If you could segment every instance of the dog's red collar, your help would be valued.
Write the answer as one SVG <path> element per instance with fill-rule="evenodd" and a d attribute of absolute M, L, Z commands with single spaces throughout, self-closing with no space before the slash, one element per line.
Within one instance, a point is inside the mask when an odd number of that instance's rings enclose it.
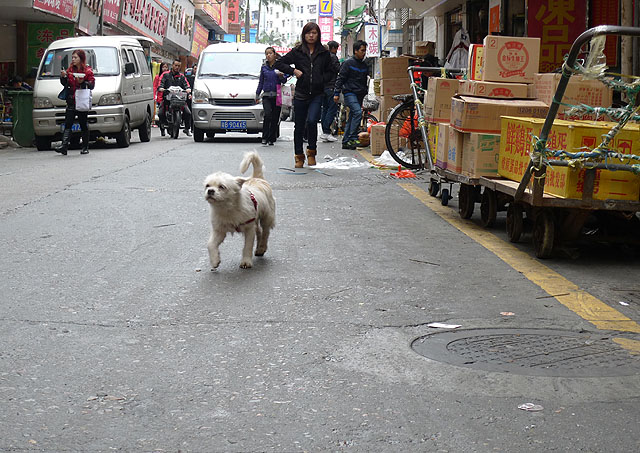
<path fill-rule="evenodd" d="M 255 217 L 237 226 L 235 231 L 240 232 L 240 227 L 244 225 L 248 224 L 255 221 L 256 219 Z M 250 197 L 253 203 L 254 207 L 257 213 L 257 201 L 253 193 L 249 192 L 250 193 Z"/>

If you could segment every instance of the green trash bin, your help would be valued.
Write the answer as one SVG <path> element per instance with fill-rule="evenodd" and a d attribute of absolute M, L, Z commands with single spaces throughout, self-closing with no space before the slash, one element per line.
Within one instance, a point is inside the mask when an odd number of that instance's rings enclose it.
<path fill-rule="evenodd" d="M 8 94 L 12 100 L 13 140 L 23 147 L 29 147 L 33 146 L 34 137 L 33 118 L 32 114 L 33 106 L 33 91 L 9 91 Z"/>

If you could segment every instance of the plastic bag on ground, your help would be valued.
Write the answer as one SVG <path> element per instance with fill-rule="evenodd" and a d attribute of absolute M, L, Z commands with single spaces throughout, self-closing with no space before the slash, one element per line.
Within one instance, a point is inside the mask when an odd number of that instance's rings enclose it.
<path fill-rule="evenodd" d="M 339 157 L 326 162 L 320 162 L 314 167 L 309 168 L 322 169 L 351 169 L 364 168 L 369 167 L 369 163 L 365 162 L 361 162 L 354 158 L 350 157 Z"/>

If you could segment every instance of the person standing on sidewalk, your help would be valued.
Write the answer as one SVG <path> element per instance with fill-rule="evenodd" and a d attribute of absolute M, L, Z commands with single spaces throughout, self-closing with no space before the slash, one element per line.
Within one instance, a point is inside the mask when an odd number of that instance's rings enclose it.
<path fill-rule="evenodd" d="M 66 100 L 67 106 L 65 112 L 65 128 L 63 134 L 62 144 L 54 150 L 60 154 L 67 155 L 73 126 L 76 116 L 82 132 L 82 148 L 80 154 L 89 154 L 88 146 L 90 135 L 88 127 L 88 111 L 80 111 L 76 110 L 75 96 L 77 89 L 86 89 L 93 90 L 95 86 L 95 78 L 91 67 L 86 64 L 86 53 L 81 49 L 77 49 L 72 52 L 71 59 L 71 64 L 67 70 L 61 70 L 60 82 L 66 89 Z"/>
<path fill-rule="evenodd" d="M 322 101 L 325 88 L 331 79 L 332 64 L 329 51 L 320 42 L 320 27 L 315 23 L 309 22 L 303 27 L 301 35 L 301 43 L 281 58 L 276 61 L 275 68 L 287 74 L 296 76 L 297 80 L 293 103 L 295 115 L 294 134 L 295 167 L 300 168 L 304 167 L 305 157 L 303 150 L 303 140 L 304 132 L 308 127 L 308 144 L 306 152 L 309 166 L 316 165 L 317 143 L 317 123 L 320 117 Z M 289 65 L 294 65 L 295 69 Z"/>
<path fill-rule="evenodd" d="M 262 103 L 264 114 L 262 140 L 262 145 L 274 145 L 277 137 L 278 128 L 281 106 L 277 104 L 277 97 L 278 87 L 285 81 L 285 77 L 283 73 L 275 68 L 275 63 L 278 57 L 277 53 L 273 47 L 267 47 L 265 50 L 266 61 L 261 68 L 259 79 L 259 83 L 256 92 L 256 103 L 258 103 L 260 94 L 262 93 Z"/>
<path fill-rule="evenodd" d="M 368 91 L 368 81 L 369 69 L 364 60 L 367 48 L 367 42 L 358 39 L 353 45 L 353 49 L 354 55 L 345 61 L 342 65 L 335 84 L 334 95 L 334 102 L 338 104 L 341 91 L 344 98 L 344 105 L 349 108 L 349 116 L 345 128 L 342 144 L 342 149 L 348 149 L 353 150 L 360 145 L 358 138 L 359 129 L 362 118 L 362 103 Z"/>
<path fill-rule="evenodd" d="M 335 41 L 328 41 L 327 46 L 329 51 L 332 64 L 333 76 L 325 89 L 325 95 L 323 99 L 321 120 L 322 133 L 319 138 L 325 142 L 332 142 L 337 141 L 337 138 L 332 135 L 330 129 L 336 115 L 337 109 L 337 104 L 333 100 L 333 95 L 336 79 L 340 69 L 340 63 L 337 54 L 339 44 Z"/>

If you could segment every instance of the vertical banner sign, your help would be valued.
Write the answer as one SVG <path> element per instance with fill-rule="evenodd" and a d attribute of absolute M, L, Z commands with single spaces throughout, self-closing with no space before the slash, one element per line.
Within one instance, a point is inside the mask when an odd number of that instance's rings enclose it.
<path fill-rule="evenodd" d="M 489 33 L 499 33 L 500 31 L 501 2 L 501 0 L 490 0 L 489 5 Z"/>
<path fill-rule="evenodd" d="M 207 29 L 198 22 L 196 21 L 195 23 L 191 53 L 194 58 L 198 58 L 201 53 L 208 45 L 208 37 L 209 33 Z"/>
<path fill-rule="evenodd" d="M 379 57 L 380 53 L 379 36 L 380 38 L 379 28 L 379 24 L 365 24 L 365 40 L 367 43 L 367 57 Z"/>
<path fill-rule="evenodd" d="M 333 0 L 319 0 L 318 15 L 318 24 L 320 28 L 321 34 L 321 43 L 326 43 L 334 39 L 334 31 L 333 8 Z"/>
<path fill-rule="evenodd" d="M 118 20 L 119 16 L 120 6 L 120 0 L 104 0 L 103 9 L 103 20 L 105 23 L 116 24 Z"/>
<path fill-rule="evenodd" d="M 619 25 L 619 4 L 617 1 L 605 0 L 592 0 L 590 9 L 591 19 L 590 24 L 594 27 L 600 25 Z M 614 67 L 618 65 L 617 51 L 618 47 L 618 36 L 607 36 L 605 49 L 606 61 L 607 66 Z"/>
<path fill-rule="evenodd" d="M 27 23 L 27 67 L 30 68 L 38 66 L 49 44 L 57 40 L 75 36 L 74 35 L 75 24 L 45 23 Z"/>
<path fill-rule="evenodd" d="M 528 0 L 528 37 L 541 37 L 540 72 L 552 72 L 561 66 L 574 41 L 586 28 L 586 9 L 582 0 Z"/>
<path fill-rule="evenodd" d="M 239 12 L 239 0 L 227 0 L 228 22 L 228 33 L 237 35 L 241 32 Z"/>

